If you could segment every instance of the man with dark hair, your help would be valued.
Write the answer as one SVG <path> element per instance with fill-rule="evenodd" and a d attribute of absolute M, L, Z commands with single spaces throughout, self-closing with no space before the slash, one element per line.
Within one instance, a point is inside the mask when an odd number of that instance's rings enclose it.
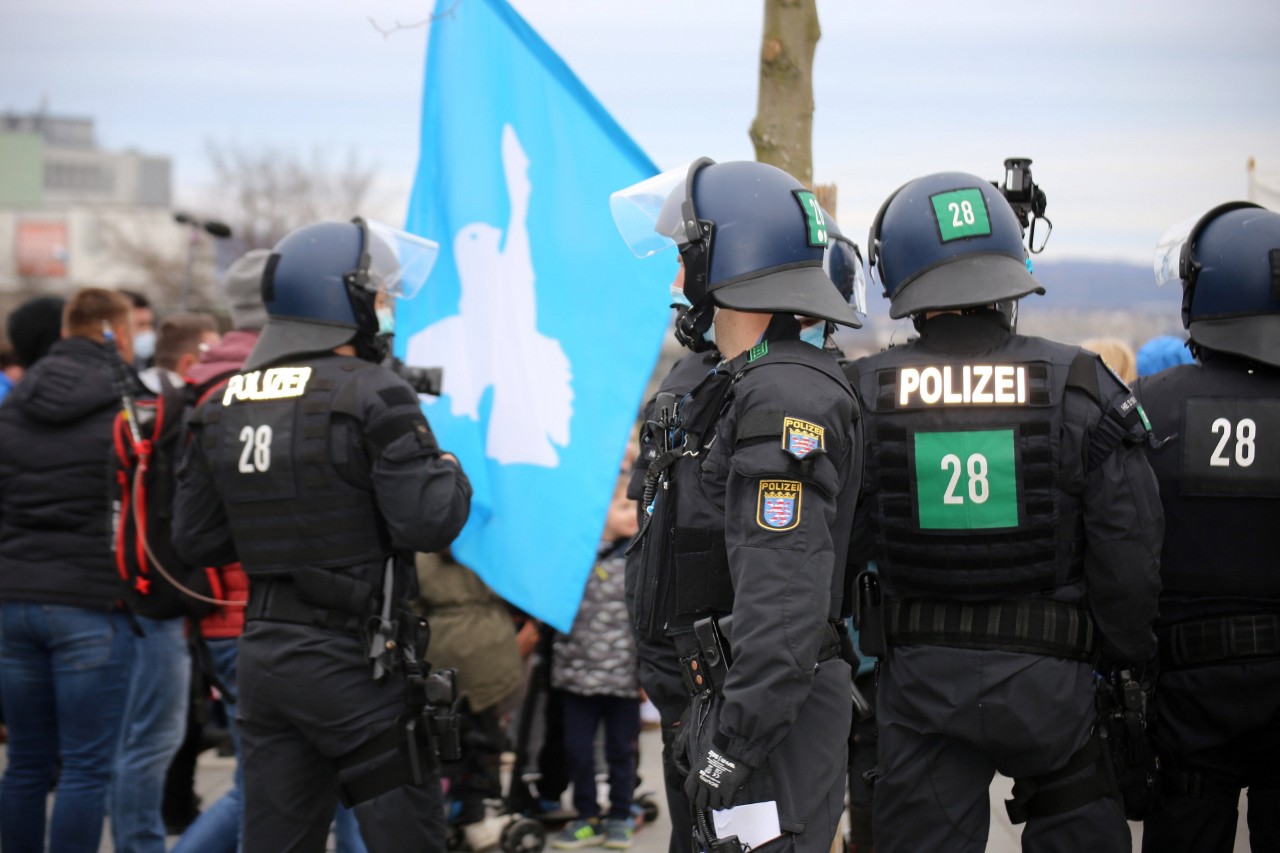
<path fill-rule="evenodd" d="M 49 828 L 50 850 L 94 852 L 99 848 L 107 789 L 125 702 L 134 643 L 127 618 L 118 605 L 123 589 L 110 557 L 107 465 L 113 421 L 120 408 L 120 390 L 137 393 L 136 380 L 124 363 L 133 357 L 130 307 L 122 295 L 93 287 L 75 293 L 64 307 L 63 335 L 29 371 L 0 411 L 0 686 L 9 733 L 8 763 L 0 790 L 0 847 L 6 850 L 44 850 L 47 796 L 56 776 L 58 785 Z"/>
<path fill-rule="evenodd" d="M 18 363 L 27 369 L 45 355 L 62 334 L 62 318 L 65 300 L 52 296 L 40 296 L 27 301 L 10 313 L 7 323 L 7 331 Z"/>
<path fill-rule="evenodd" d="M 154 361 L 157 338 L 156 316 L 150 300 L 139 292 L 122 288 L 117 291 L 130 301 L 134 333 L 134 341 L 135 365 L 140 369 L 151 365 Z"/>

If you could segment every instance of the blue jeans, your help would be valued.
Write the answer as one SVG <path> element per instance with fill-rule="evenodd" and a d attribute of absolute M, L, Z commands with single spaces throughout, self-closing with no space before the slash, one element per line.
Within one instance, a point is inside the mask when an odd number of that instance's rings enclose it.
<path fill-rule="evenodd" d="M 39 853 L 45 849 L 46 800 L 57 773 L 57 791 L 51 819 L 50 849 L 68 853 L 95 853 L 99 849 L 107 791 L 128 688 L 135 639 L 122 613 L 63 606 L 6 602 L 0 605 L 0 687 L 9 734 L 6 771 L 0 786 L 0 847 L 7 853 Z M 60 774 L 56 771 L 58 755 L 63 758 Z"/>
<path fill-rule="evenodd" d="M 240 760 L 240 742 L 233 704 L 228 712 L 228 728 L 235 750 L 237 760 L 233 778 L 233 786 L 191 824 L 170 853 L 237 853 L 242 847 L 243 799 L 243 776 Z M 206 640 L 214 672 L 220 682 L 230 691 L 235 692 L 238 642 L 236 638 Z"/>
<path fill-rule="evenodd" d="M 233 778 L 233 787 L 200 815 L 183 834 L 169 853 L 238 853 L 242 848 L 243 800 L 243 773 L 240 761 L 240 739 L 233 706 L 228 716 L 228 728 L 235 750 L 237 762 Z M 236 691 L 237 638 L 206 640 L 214 671 L 219 681 L 229 690 Z M 360 835 L 358 825 L 351 810 L 339 805 L 335 814 L 334 834 L 338 853 L 366 853 L 366 848 Z"/>
<path fill-rule="evenodd" d="M 185 737 L 191 674 L 191 660 L 184 633 L 185 619 L 150 620 L 139 616 L 138 621 L 146 635 L 136 642 L 135 660 L 115 764 L 110 803 L 111 830 L 116 853 L 165 853 L 166 833 L 162 812 L 163 791 L 168 767 Z"/>

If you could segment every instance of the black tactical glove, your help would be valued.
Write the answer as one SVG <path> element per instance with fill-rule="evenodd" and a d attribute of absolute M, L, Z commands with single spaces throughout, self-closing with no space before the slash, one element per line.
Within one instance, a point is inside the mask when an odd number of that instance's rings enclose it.
<path fill-rule="evenodd" d="M 700 767 L 688 776 L 683 789 L 695 808 L 707 810 L 726 809 L 735 803 L 751 772 L 751 767 L 712 748 L 707 751 Z"/>

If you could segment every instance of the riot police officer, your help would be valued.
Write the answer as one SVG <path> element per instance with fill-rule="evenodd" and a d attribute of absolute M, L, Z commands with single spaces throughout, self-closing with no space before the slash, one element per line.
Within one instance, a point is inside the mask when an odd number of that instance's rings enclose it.
<path fill-rule="evenodd" d="M 1162 591 L 1157 626 L 1161 663 L 1155 696 L 1154 736 L 1161 759 L 1163 803 L 1145 820 L 1143 851 L 1232 850 L 1241 788 L 1249 789 L 1248 821 L 1253 851 L 1280 849 L 1280 574 L 1275 570 L 1280 541 L 1275 512 L 1280 505 L 1280 240 L 1280 215 L 1245 202 L 1223 204 L 1167 234 L 1156 255 L 1158 281 L 1182 283 L 1182 317 L 1197 364 L 1181 365 L 1140 380 L 1135 390 L 1157 433 L 1170 439 L 1147 454 L 1160 484 L 1167 525 L 1161 563 Z"/>
<path fill-rule="evenodd" d="M 878 564 L 883 601 L 877 611 L 869 590 L 861 637 L 866 648 L 872 615 L 882 621 L 886 643 L 876 704 L 879 747 L 872 822 L 879 851 L 982 850 L 989 828 L 988 788 L 996 770 L 1016 780 L 1010 816 L 1025 823 L 1023 850 L 1128 850 L 1132 840 L 1094 731 L 1096 662 L 1144 665 L 1156 652 L 1151 627 L 1157 599 L 1161 514 L 1154 478 L 1139 447 L 1146 434 L 1131 393 L 1096 357 L 1075 347 L 1015 333 L 1017 299 L 1044 291 L 1029 273 L 1017 217 L 995 186 L 971 174 L 943 173 L 912 180 L 883 204 L 869 235 L 869 263 L 889 299 L 892 318 L 912 317 L 920 336 L 910 343 L 858 360 L 852 367 L 864 408 L 867 462 L 862 492 L 875 546 L 866 554 Z"/>
<path fill-rule="evenodd" d="M 656 408 L 662 447 L 649 467 L 632 615 L 643 638 L 670 643 L 692 703 L 683 727 L 689 768 L 684 790 L 694 806 L 700 845 L 714 840 L 711 811 L 748 803 L 775 802 L 784 845 L 800 850 L 827 850 L 842 809 L 845 747 L 851 716 L 850 668 L 839 656 L 838 630 L 844 560 L 860 470 L 855 396 L 831 355 L 800 340 L 799 315 L 856 326 L 861 323 L 822 270 L 827 225 L 814 196 L 783 171 L 755 162 L 715 163 L 705 158 L 614 195 L 615 220 L 633 249 L 654 243 L 679 246 L 683 270 L 683 292 L 691 306 L 681 317 L 681 335 L 714 341 L 723 358 L 691 391 L 659 399 Z"/>
<path fill-rule="evenodd" d="M 245 851 L 323 850 L 337 795 L 355 806 L 364 839 L 372 851 L 444 850 L 443 804 L 426 713 L 435 678 L 425 678 L 417 659 L 425 643 L 407 606 L 414 589 L 412 551 L 440 551 L 458 534 L 469 513 L 471 485 L 454 457 L 440 450 L 410 385 L 382 366 L 393 324 L 389 296 L 411 296 L 425 280 L 436 252 L 435 243 L 360 218 L 351 223 L 323 222 L 299 228 L 278 242 L 264 269 L 261 289 L 269 320 L 241 372 L 197 411 L 175 503 L 175 542 L 185 558 L 204 566 L 240 560 L 251 582 L 245 629 L 239 645 L 238 721 L 242 738 L 245 800 Z"/>

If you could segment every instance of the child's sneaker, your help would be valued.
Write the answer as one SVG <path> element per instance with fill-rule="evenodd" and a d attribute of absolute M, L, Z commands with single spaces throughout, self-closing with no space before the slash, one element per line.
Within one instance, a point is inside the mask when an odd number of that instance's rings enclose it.
<path fill-rule="evenodd" d="M 589 820 L 578 820 L 571 823 L 552 837 L 551 846 L 557 849 L 576 849 L 588 846 L 598 846 L 603 842 L 605 837 L 597 823 Z"/>
<path fill-rule="evenodd" d="M 621 850 L 629 849 L 632 845 L 634 830 L 631 820 L 618 820 L 612 819 L 606 821 L 604 825 L 605 832 L 603 846 L 608 849 Z"/>

